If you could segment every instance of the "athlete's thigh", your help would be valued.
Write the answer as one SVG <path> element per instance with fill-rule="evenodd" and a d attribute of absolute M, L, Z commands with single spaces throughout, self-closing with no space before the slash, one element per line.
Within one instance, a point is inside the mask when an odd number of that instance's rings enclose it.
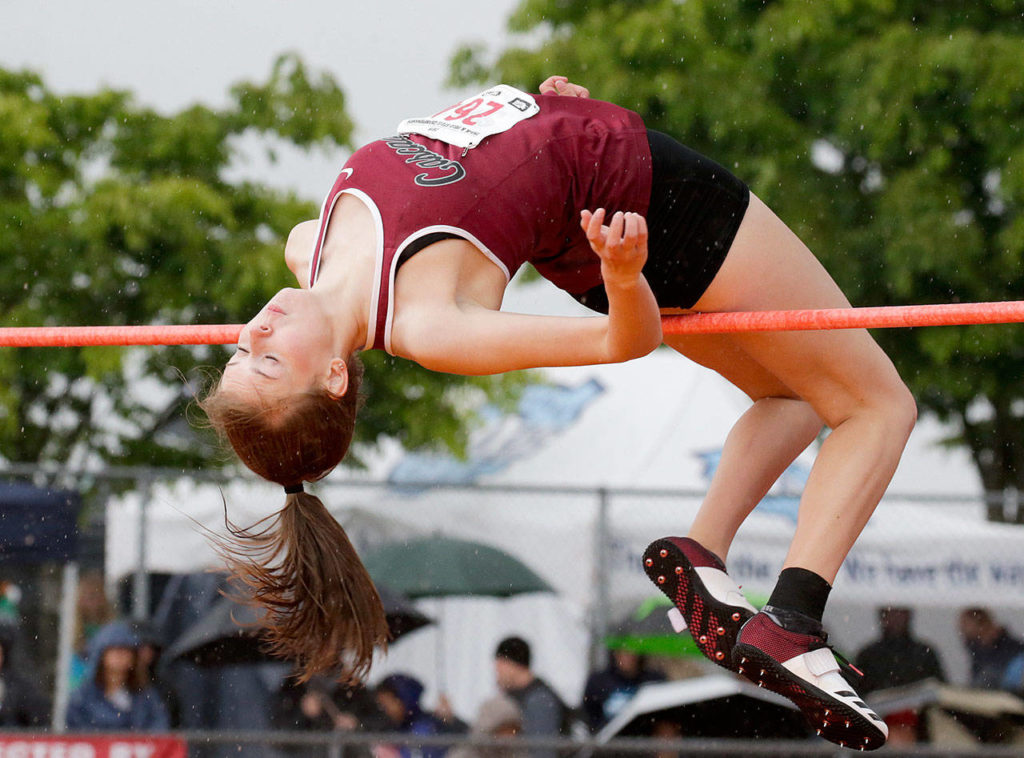
<path fill-rule="evenodd" d="M 751 204 L 721 270 L 693 309 L 699 311 L 750 311 L 833 308 L 849 307 L 849 301 L 812 253 L 758 198 L 751 196 Z M 812 405 L 830 426 L 847 417 L 854 407 L 884 390 L 902 388 L 902 384 L 890 360 L 865 330 L 843 330 L 743 333 L 733 335 L 733 344 L 794 392 Z"/>
<path fill-rule="evenodd" d="M 689 359 L 718 373 L 754 400 L 770 397 L 796 398 L 797 394 L 757 362 L 740 346 L 736 344 L 731 335 L 665 335 L 664 343 Z"/>

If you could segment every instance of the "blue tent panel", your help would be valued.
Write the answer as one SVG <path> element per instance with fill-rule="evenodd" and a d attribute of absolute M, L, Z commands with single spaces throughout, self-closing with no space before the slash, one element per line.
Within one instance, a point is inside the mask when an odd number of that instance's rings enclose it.
<path fill-rule="evenodd" d="M 52 561 L 61 562 L 75 559 L 77 550 L 77 517 L 80 505 L 78 492 L 42 489 L 20 482 L 0 483 L 0 564 L 28 564 Z"/>

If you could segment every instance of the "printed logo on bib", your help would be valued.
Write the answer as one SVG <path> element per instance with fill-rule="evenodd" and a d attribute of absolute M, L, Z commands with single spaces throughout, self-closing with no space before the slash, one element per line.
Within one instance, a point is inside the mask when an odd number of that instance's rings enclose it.
<path fill-rule="evenodd" d="M 508 85 L 498 85 L 475 96 L 462 101 L 429 117 L 406 119 L 398 125 L 399 134 L 418 134 L 466 149 L 476 147 L 486 137 L 503 132 L 538 113 L 540 109 L 532 96 Z"/>

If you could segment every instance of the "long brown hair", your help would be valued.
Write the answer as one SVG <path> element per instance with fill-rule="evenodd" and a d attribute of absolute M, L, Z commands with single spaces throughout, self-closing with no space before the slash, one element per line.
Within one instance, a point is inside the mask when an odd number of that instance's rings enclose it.
<path fill-rule="evenodd" d="M 271 652 L 297 662 L 301 681 L 328 670 L 340 672 L 340 678 L 350 682 L 362 681 L 368 673 L 376 647 L 385 648 L 389 631 L 379 595 L 343 528 L 331 515 L 320 499 L 306 491 L 287 494 L 284 508 L 248 527 L 239 527 L 225 517 L 228 535 L 214 540 L 233 575 L 251 592 L 253 601 L 266 610 L 264 635 Z M 358 405 L 362 365 L 353 355 L 348 362 L 348 391 L 339 399 L 324 390 L 314 389 L 270 406 L 257 406 L 217 386 L 199 403 L 220 435 L 228 441 L 245 465 L 263 478 L 289 488 L 317 478 L 340 462 L 351 444 Z"/>

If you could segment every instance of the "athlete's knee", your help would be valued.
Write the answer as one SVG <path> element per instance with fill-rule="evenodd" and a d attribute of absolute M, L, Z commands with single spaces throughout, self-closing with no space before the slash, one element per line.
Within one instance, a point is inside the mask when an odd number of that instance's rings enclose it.
<path fill-rule="evenodd" d="M 893 439 L 903 439 L 904 444 L 909 437 L 916 423 L 918 414 L 916 401 L 906 384 L 900 378 L 896 377 L 890 381 L 875 387 L 873 395 L 868 402 L 869 407 L 883 423 Z"/>
<path fill-rule="evenodd" d="M 909 437 L 916 423 L 918 416 L 918 410 L 916 401 L 906 384 L 899 380 L 896 385 L 888 390 L 886 399 L 891 415 L 891 423 L 895 430 L 899 430 L 905 437 Z"/>

